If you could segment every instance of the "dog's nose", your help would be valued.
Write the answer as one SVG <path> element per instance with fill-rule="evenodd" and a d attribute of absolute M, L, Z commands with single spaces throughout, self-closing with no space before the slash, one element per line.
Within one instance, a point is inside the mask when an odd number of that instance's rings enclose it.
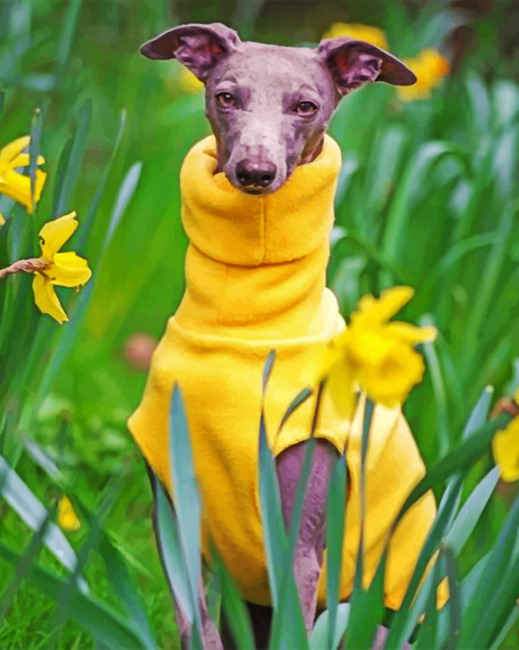
<path fill-rule="evenodd" d="M 270 161 L 258 162 L 249 159 L 245 159 L 237 163 L 236 168 L 236 173 L 238 181 L 242 186 L 254 185 L 266 188 L 273 182 L 276 172 L 276 165 Z"/>

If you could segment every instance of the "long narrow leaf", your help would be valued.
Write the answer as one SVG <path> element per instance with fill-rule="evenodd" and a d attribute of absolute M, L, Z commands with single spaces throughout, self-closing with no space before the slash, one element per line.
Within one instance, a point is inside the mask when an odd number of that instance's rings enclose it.
<path fill-rule="evenodd" d="M 9 466 L 5 459 L 0 456 L 0 470 L 4 475 L 4 482 L 1 493 L 7 502 L 30 528 L 34 531 L 39 530 L 46 518 L 47 510 L 23 481 Z M 45 533 L 44 540 L 45 545 L 54 556 L 68 569 L 73 572 L 77 562 L 77 556 L 62 532 L 55 524 L 50 523 Z M 83 579 L 79 579 L 83 591 L 88 592 L 86 584 Z"/>
<path fill-rule="evenodd" d="M 198 606 L 198 591 L 201 578 L 200 545 L 201 504 L 198 487 L 195 476 L 194 463 L 189 432 L 185 414 L 184 404 L 179 387 L 175 383 L 171 403 L 169 447 L 170 453 L 171 478 L 175 499 L 175 508 L 177 515 L 179 537 L 185 562 L 192 605 L 194 626 L 196 626 L 199 637 L 202 638 L 200 613 Z"/>
<path fill-rule="evenodd" d="M 499 479 L 499 469 L 494 467 L 482 480 L 471 493 L 446 535 L 445 540 L 454 556 L 458 556 L 475 528 L 485 508 L 491 497 Z"/>
<path fill-rule="evenodd" d="M 156 477 L 153 477 L 155 508 L 156 508 L 157 538 L 161 559 L 164 566 L 170 589 L 187 619 L 191 623 L 194 618 L 187 573 L 178 533 L 178 523 L 169 502 L 164 489 Z"/>
<path fill-rule="evenodd" d="M 109 647 L 133 650 L 143 648 L 147 650 L 150 646 L 145 646 L 133 628 L 132 621 L 124 618 L 109 607 L 98 602 L 88 595 L 77 590 L 71 595 L 70 614 L 81 625 L 90 631 L 96 639 L 104 643 Z M 43 568 L 32 565 L 26 575 L 41 591 L 54 600 L 58 600 L 60 594 L 65 585 L 64 581 L 58 576 Z M 22 556 L 0 542 L 0 555 L 14 567 L 20 560 Z"/>
<path fill-rule="evenodd" d="M 326 515 L 326 531 L 327 583 L 327 603 L 329 615 L 329 632 L 327 641 L 329 650 L 336 648 L 335 635 L 339 602 L 343 546 L 346 512 L 347 478 L 346 457 L 342 455 L 334 461 L 329 484 Z"/>

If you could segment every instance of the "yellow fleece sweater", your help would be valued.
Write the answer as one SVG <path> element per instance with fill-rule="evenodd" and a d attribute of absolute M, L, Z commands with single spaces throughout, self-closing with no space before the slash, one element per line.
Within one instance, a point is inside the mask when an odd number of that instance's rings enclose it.
<path fill-rule="evenodd" d="M 197 476 L 203 500 L 202 551 L 208 559 L 210 536 L 247 600 L 259 604 L 270 604 L 270 597 L 260 515 L 258 487 L 258 437 L 262 369 L 269 349 L 276 349 L 277 357 L 266 398 L 267 435 L 276 455 L 295 443 L 308 439 L 314 403 L 310 399 L 293 414 L 278 437 L 275 433 L 284 412 L 297 393 L 309 383 L 309 360 L 317 344 L 345 328 L 334 295 L 324 286 L 329 250 L 328 238 L 334 220 L 333 201 L 341 159 L 339 146 L 327 135 L 322 153 L 310 164 L 299 166 L 281 189 L 267 196 L 251 196 L 234 188 L 217 168 L 215 139 L 212 135 L 192 147 L 181 170 L 182 222 L 190 242 L 186 259 L 186 292 L 176 313 L 168 322 L 166 332 L 156 351 L 142 402 L 129 421 L 129 429 L 152 467 L 171 491 L 168 455 L 168 417 L 173 384 L 177 381 L 184 395 Z M 424 476 L 424 467 L 409 428 L 400 410 L 375 407 L 367 463 L 367 501 L 365 579 L 367 585 L 375 571 L 391 522 L 413 486 Z M 363 399 L 352 424 L 341 419 L 325 392 L 317 436 L 328 440 L 342 453 L 348 438 L 347 462 L 351 475 L 340 595 L 343 600 L 351 594 L 359 532 L 359 470 Z M 429 493 L 411 509 L 399 526 L 390 551 L 386 584 L 386 605 L 398 609 L 435 511 L 434 497 Z M 325 606 L 326 557 L 317 595 L 319 606 Z"/>

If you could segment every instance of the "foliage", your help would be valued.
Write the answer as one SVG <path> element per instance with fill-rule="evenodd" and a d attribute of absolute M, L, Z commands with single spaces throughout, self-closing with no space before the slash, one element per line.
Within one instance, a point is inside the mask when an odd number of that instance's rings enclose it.
<path fill-rule="evenodd" d="M 18 274 L 0 282 L 0 582 L 5 586 L 0 599 L 0 646 L 13 648 L 114 646 L 175 648 L 177 643 L 168 587 L 155 553 L 150 520 L 151 499 L 143 464 L 125 430 L 125 420 L 141 394 L 145 377 L 123 361 L 124 341 L 136 331 L 159 335 L 182 295 L 185 240 L 179 221 L 178 171 L 189 146 L 208 132 L 201 93 L 187 93 L 178 65 L 147 62 L 136 54 L 138 45 L 179 18 L 203 21 L 222 18 L 211 9 L 172 8 L 167 1 L 83 3 L 79 0 L 3 0 L 0 11 L 0 145 L 31 132 L 33 157 L 44 153 L 47 184 L 34 215 L 0 196 L 0 210 L 8 222 L 0 228 L 0 269 L 23 257 L 39 256 L 37 235 L 44 222 L 75 209 L 80 225 L 72 247 L 88 259 L 95 275 L 79 294 L 59 294 L 71 321 L 61 326 L 37 311 L 31 296 L 31 276 Z M 516 616 L 509 603 L 517 570 L 517 496 L 505 491 L 490 468 L 485 420 L 491 396 L 484 388 L 492 383 L 498 395 L 517 387 L 512 363 L 519 353 L 517 186 L 519 87 L 494 66 L 489 76 L 488 44 L 482 40 L 500 17 L 494 14 L 476 28 L 480 46 L 427 100 L 403 103 L 389 86 L 372 86 L 344 100 L 329 129 L 342 148 L 344 161 L 336 203 L 337 224 L 328 279 L 347 315 L 361 296 L 401 283 L 413 285 L 417 295 L 403 315 L 414 322 L 423 312 L 439 332 L 438 342 L 425 345 L 428 370 L 423 384 L 408 399 L 406 411 L 442 505 L 428 552 L 439 549 L 440 559 L 416 599 L 393 619 L 391 645 L 411 636 L 422 611 L 427 614 L 416 641 L 418 648 L 461 640 L 468 648 L 484 638 L 485 647 L 499 647 Z M 412 16 L 397 2 L 389 4 L 380 20 L 395 54 L 414 58 L 422 47 L 437 47 L 460 18 L 433 4 Z M 332 606 L 316 624 L 309 646 L 321 647 L 347 630 L 367 632 L 359 599 L 376 602 L 376 583 L 349 605 Z M 235 16 L 252 38 L 295 44 L 289 33 L 260 17 L 274 10 L 261 2 L 239 3 Z M 219 568 L 223 605 L 241 639 L 250 634 L 245 612 L 224 566 Z M 56 506 L 64 494 L 70 499 L 82 527 L 65 535 L 55 524 Z M 448 609 L 436 614 L 433 587 L 446 575 L 452 588 Z M 191 557 L 183 597 L 192 598 L 191 582 L 198 569 Z M 482 618 L 475 606 L 482 591 L 489 605 Z M 304 29 L 297 40 L 317 39 L 320 34 Z M 297 611 L 293 590 L 284 605 Z M 268 472 L 269 450 L 265 446 L 263 471 Z M 278 515 L 268 511 L 274 535 Z M 340 504 L 329 504 L 330 511 L 340 512 Z M 464 427 L 476 402 L 470 427 Z M 288 633 L 280 623 L 278 638 Z M 262 29 L 254 34 L 255 18 Z M 177 548 L 185 553 L 186 539 Z"/>

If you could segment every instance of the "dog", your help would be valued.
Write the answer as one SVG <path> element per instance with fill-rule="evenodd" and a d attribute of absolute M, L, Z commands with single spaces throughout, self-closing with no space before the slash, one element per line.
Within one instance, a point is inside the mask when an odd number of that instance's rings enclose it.
<path fill-rule="evenodd" d="M 266 398 L 267 428 L 274 433 L 289 402 L 308 381 L 305 369 L 313 346 L 344 328 L 335 297 L 324 287 L 340 152 L 325 130 L 342 97 L 374 81 L 407 86 L 417 81 L 413 73 L 396 57 L 366 42 L 346 38 L 324 39 L 316 49 L 242 42 L 236 32 L 220 23 L 181 25 L 165 32 L 141 46 L 142 55 L 152 60 L 178 60 L 205 84 L 206 115 L 214 133 L 190 151 L 181 172 L 182 220 L 190 242 L 186 260 L 186 293 L 155 353 L 143 400 L 128 424 L 149 465 L 171 492 L 168 464 L 168 418 L 172 387 L 176 381 L 183 391 L 191 434 L 196 472 L 204 504 L 202 542 L 204 557 L 208 558 L 208 538 L 216 545 L 248 603 L 258 648 L 267 647 L 271 610 L 259 512 L 257 451 L 261 371 L 268 349 L 276 347 L 278 355 Z M 362 407 L 350 423 L 338 412 L 325 392 L 294 562 L 294 573 L 307 632 L 311 631 L 318 608 L 323 607 L 327 489 L 333 461 L 346 447 L 349 478 L 347 519 L 340 600 L 346 600 L 351 592 L 359 527 L 358 484 Z M 388 530 L 406 496 L 426 471 L 402 412 L 376 406 L 367 461 L 366 582 L 373 576 Z M 398 527 L 389 556 L 386 605 L 397 609 L 437 508 L 429 493 L 408 513 Z M 311 401 L 297 409 L 278 436 L 271 435 L 284 519 L 289 524 L 309 435 L 312 406 Z M 222 639 L 208 615 L 202 586 L 200 590 L 204 647 L 222 648 Z M 190 626 L 175 602 L 183 647 L 189 643 Z M 374 645 L 382 647 L 385 630 L 381 628 Z"/>

